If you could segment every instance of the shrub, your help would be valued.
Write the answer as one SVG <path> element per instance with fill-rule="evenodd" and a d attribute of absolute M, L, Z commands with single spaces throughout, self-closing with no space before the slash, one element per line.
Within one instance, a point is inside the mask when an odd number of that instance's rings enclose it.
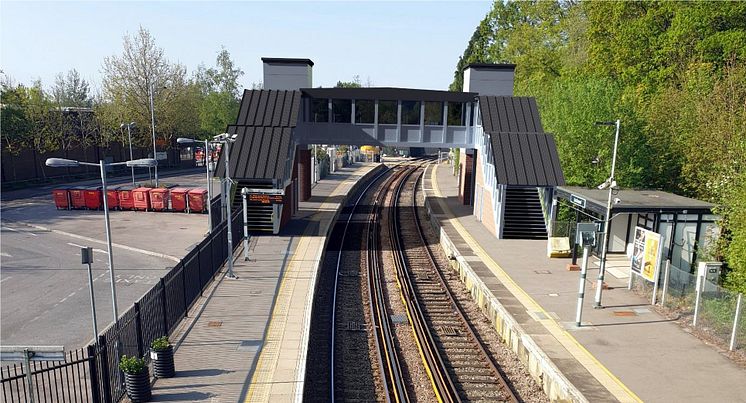
<path fill-rule="evenodd" d="M 170 346 L 170 343 L 167 336 L 162 336 L 152 341 L 151 346 L 152 350 L 156 351 L 160 351 L 165 350 Z"/>
<path fill-rule="evenodd" d="M 119 365 L 120 370 L 121 370 L 125 373 L 133 375 L 141 373 L 145 370 L 146 364 L 144 359 L 132 356 L 122 355 Z"/>

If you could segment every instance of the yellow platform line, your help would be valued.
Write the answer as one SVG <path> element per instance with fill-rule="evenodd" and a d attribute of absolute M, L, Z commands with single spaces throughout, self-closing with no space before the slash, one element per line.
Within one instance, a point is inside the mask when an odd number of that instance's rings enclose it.
<path fill-rule="evenodd" d="M 307 228 L 304 232 L 290 259 L 287 267 L 281 278 L 277 296 L 270 317 L 265 339 L 244 401 L 245 403 L 256 402 L 269 402 L 273 380 L 278 363 L 292 298 L 295 290 L 295 276 L 290 275 L 298 270 L 310 245 L 316 239 L 310 234 L 313 228 Z M 325 201 L 316 210 L 317 212 L 336 211 L 338 203 Z M 336 187 L 326 199 L 336 196 L 342 187 L 360 179 L 358 178 L 345 180 Z M 296 391 L 291 395 L 296 395 Z"/>
<path fill-rule="evenodd" d="M 538 320 L 571 355 L 584 367 L 612 394 L 622 402 L 642 402 L 642 400 L 616 377 L 568 332 L 557 323 L 534 299 L 515 283 L 513 279 L 502 269 L 461 224 L 444 201 L 437 182 L 437 166 L 432 169 L 431 180 L 431 186 L 437 197 L 437 201 L 447 216 L 447 219 L 466 242 L 472 250 L 501 282 L 528 310 L 542 312 L 547 319 Z"/>

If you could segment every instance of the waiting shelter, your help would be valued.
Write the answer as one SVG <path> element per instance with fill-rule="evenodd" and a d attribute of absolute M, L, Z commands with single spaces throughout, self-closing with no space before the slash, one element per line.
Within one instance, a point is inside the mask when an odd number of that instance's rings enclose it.
<path fill-rule="evenodd" d="M 610 235 L 607 239 L 609 253 L 626 253 L 633 241 L 635 227 L 639 226 L 662 235 L 663 257 L 670 260 L 672 265 L 686 272 L 692 271 L 694 262 L 702 255 L 713 248 L 719 234 L 718 222 L 719 217 L 713 214 L 714 204 L 658 190 L 617 189 L 612 191 Z M 599 231 L 603 231 L 608 201 L 608 190 L 591 189 L 573 186 L 558 186 L 555 191 L 552 202 L 552 212 L 554 232 L 558 232 L 556 220 L 560 207 L 575 210 L 577 220 L 598 222 Z M 601 245 L 596 245 L 597 252 L 601 250 Z M 574 221 L 570 227 L 574 228 Z"/>

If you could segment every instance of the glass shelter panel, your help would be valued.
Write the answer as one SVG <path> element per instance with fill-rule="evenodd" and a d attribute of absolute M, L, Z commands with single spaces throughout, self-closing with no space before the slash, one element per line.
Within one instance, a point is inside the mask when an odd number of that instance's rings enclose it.
<path fill-rule="evenodd" d="M 426 101 L 425 104 L 425 108 L 424 125 L 443 125 L 443 103 L 435 101 Z"/>
<path fill-rule="evenodd" d="M 355 122 L 365 124 L 373 124 L 375 117 L 375 104 L 373 100 L 356 100 L 355 111 Z"/>
<path fill-rule="evenodd" d="M 378 114 L 378 124 L 397 124 L 397 108 L 397 101 L 379 101 Z"/>
<path fill-rule="evenodd" d="M 465 103 L 456 103 L 448 102 L 448 126 L 466 126 L 466 122 Z"/>
<path fill-rule="evenodd" d="M 333 99 L 332 104 L 333 122 L 338 123 L 351 123 L 352 108 L 352 104 L 351 100 L 337 99 Z"/>
<path fill-rule="evenodd" d="M 421 109 L 419 101 L 402 101 L 402 122 L 400 123 L 407 125 L 419 125 L 420 121 L 420 109 Z"/>
<path fill-rule="evenodd" d="M 311 100 L 311 114 L 310 118 L 311 122 L 326 123 L 329 121 L 328 99 L 315 99 L 315 98 Z"/>

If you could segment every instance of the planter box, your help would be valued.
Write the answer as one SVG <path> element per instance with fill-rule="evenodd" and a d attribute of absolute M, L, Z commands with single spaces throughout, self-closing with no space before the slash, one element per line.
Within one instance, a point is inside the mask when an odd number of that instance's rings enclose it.
<path fill-rule="evenodd" d="M 138 374 L 124 374 L 126 391 L 129 398 L 132 402 L 149 402 L 152 396 L 149 373 L 148 367 L 145 370 Z"/>

